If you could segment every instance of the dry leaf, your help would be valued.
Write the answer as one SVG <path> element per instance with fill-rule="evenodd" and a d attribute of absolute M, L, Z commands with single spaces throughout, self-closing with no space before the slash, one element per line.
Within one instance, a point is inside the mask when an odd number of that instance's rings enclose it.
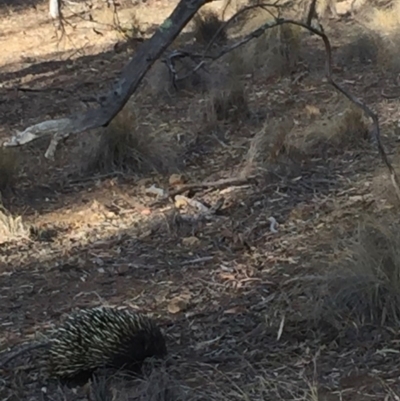
<path fill-rule="evenodd" d="M 187 198 L 183 196 L 176 196 L 174 201 L 176 202 L 174 203 L 176 208 L 181 208 L 187 205 Z"/>
<path fill-rule="evenodd" d="M 219 273 L 219 277 L 224 280 L 230 280 L 234 281 L 236 280 L 236 276 L 234 274 L 226 273 Z"/>
<path fill-rule="evenodd" d="M 143 239 L 148 237 L 152 235 L 152 230 L 150 229 L 148 230 L 146 230 L 141 233 L 140 234 L 139 236 L 138 234 L 138 238 Z"/>
<path fill-rule="evenodd" d="M 194 236 L 190 236 L 192 237 L 186 237 L 182 239 L 182 244 L 186 246 L 195 246 L 200 244 L 200 240 L 196 237 Z"/>
<path fill-rule="evenodd" d="M 167 308 L 169 313 L 174 314 L 178 313 L 187 309 L 188 305 L 188 301 L 185 300 L 179 297 L 175 297 L 177 298 L 173 298 L 169 303 Z"/>
<path fill-rule="evenodd" d="M 154 184 L 153 185 L 145 190 L 145 193 L 148 195 L 155 195 L 160 197 L 164 197 L 165 195 L 165 191 L 161 188 L 156 187 Z"/>
<path fill-rule="evenodd" d="M 175 206 L 178 208 L 183 206 L 188 205 L 198 210 L 203 213 L 209 214 L 211 210 L 200 202 L 194 199 L 192 199 L 182 195 L 177 195 L 175 198 Z"/>
<path fill-rule="evenodd" d="M 172 174 L 169 178 L 169 185 L 173 187 L 183 185 L 187 182 L 186 178 L 183 174 Z"/>
<path fill-rule="evenodd" d="M 309 117 L 318 116 L 321 114 L 320 109 L 315 106 L 311 105 L 307 105 L 305 108 L 306 112 Z"/>

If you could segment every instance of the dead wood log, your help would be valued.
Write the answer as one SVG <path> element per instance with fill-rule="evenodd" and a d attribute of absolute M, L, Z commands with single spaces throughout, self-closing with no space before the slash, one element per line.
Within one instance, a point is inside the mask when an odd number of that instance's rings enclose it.
<path fill-rule="evenodd" d="M 31 126 L 11 137 L 9 141 L 3 143 L 3 147 L 12 147 L 24 145 L 46 135 L 53 136 L 45 155 L 53 160 L 57 144 L 72 134 L 78 134 L 95 128 L 107 126 L 123 107 L 136 90 L 148 71 L 154 63 L 174 40 L 195 14 L 203 5 L 214 0 L 181 0 L 171 14 L 163 23 L 149 40 L 143 43 L 129 62 L 122 71 L 120 77 L 99 108 L 90 109 L 83 113 L 72 115 L 66 118 L 45 121 Z"/>

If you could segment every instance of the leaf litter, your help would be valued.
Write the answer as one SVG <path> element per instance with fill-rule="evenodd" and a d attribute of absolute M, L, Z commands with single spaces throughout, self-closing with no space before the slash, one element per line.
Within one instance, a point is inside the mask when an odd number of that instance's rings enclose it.
<path fill-rule="evenodd" d="M 315 156 L 305 168 L 297 169 L 293 175 L 280 175 L 280 171 L 258 173 L 254 180 L 236 182 L 234 160 L 240 159 L 244 128 L 239 125 L 229 132 L 239 145 L 229 148 L 228 156 L 217 149 L 211 157 L 214 166 L 189 166 L 185 181 L 178 175 L 172 176 L 164 183 L 156 178 L 136 187 L 124 175 L 107 185 L 107 179 L 76 185 L 85 193 L 80 212 L 75 205 L 32 219 L 41 229 L 56 229 L 58 236 L 1 244 L 0 297 L 2 302 L 0 348 L 6 348 L 36 337 L 47 327 L 75 308 L 101 304 L 124 305 L 154 314 L 161 322 L 169 341 L 171 356 L 168 366 L 155 366 L 144 379 L 111 376 L 107 384 L 98 379 L 85 388 L 72 391 L 60 387 L 55 383 L 46 383 L 39 357 L 29 357 L 2 371 L 0 393 L 3 399 L 100 399 L 194 399 L 237 400 L 302 399 L 398 400 L 399 391 L 398 346 L 397 329 L 389 327 L 351 327 L 342 332 L 324 322 L 314 323 L 315 304 L 326 274 L 332 263 L 341 260 L 343 242 L 349 237 L 362 210 L 368 213 L 383 213 L 371 196 L 367 183 L 371 182 L 377 158 L 371 150 L 346 149 L 343 153 L 324 162 L 324 158 Z M 300 93 L 290 92 L 295 104 L 301 98 L 306 99 L 307 119 L 318 119 L 330 90 L 308 87 L 304 79 Z M 258 81 L 257 101 L 278 109 L 287 101 L 288 93 L 284 82 L 271 79 L 268 84 L 276 88 L 270 92 Z M 146 194 L 146 188 L 163 198 L 174 197 L 159 203 Z M 293 114 L 298 113 L 299 124 L 310 124 L 300 119 L 305 107 L 294 107 Z M 359 78 L 368 81 L 369 75 L 363 70 Z M 223 185 L 208 185 L 224 181 Z M 167 113 L 175 113 L 171 106 Z"/>

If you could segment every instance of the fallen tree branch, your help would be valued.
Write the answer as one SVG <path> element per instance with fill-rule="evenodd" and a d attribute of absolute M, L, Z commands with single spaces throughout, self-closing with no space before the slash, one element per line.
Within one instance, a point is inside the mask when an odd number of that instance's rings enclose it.
<path fill-rule="evenodd" d="M 255 180 L 257 178 L 254 176 L 243 178 L 229 178 L 211 182 L 204 182 L 200 183 L 188 184 L 184 185 L 169 193 L 168 196 L 171 197 L 181 194 L 189 190 L 211 189 L 222 189 L 231 186 L 238 186 L 247 184 Z"/>
<path fill-rule="evenodd" d="M 162 199 L 156 201 L 150 206 L 152 207 L 157 206 L 161 204 L 171 198 L 173 198 L 189 190 L 214 189 L 222 189 L 233 186 L 241 186 L 252 182 L 256 182 L 256 176 L 249 176 L 244 178 L 236 178 L 238 177 L 231 178 L 221 179 L 217 181 L 205 182 L 189 184 L 183 185 L 175 190 L 171 191 Z"/>
<path fill-rule="evenodd" d="M 120 77 L 100 107 L 87 110 L 86 112 L 55 120 L 50 120 L 33 125 L 11 137 L 9 141 L 3 143 L 3 147 L 12 147 L 24 145 L 44 136 L 53 135 L 45 156 L 52 159 L 59 142 L 72 134 L 76 134 L 96 128 L 108 125 L 124 106 L 135 91 L 151 67 L 203 5 L 214 0 L 180 0 L 179 4 L 149 40 L 144 42 L 123 70 Z"/>

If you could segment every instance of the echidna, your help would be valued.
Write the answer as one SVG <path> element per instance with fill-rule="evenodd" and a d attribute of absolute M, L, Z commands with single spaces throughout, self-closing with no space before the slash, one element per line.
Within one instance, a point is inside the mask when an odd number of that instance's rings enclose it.
<path fill-rule="evenodd" d="M 167 355 L 167 350 L 164 336 L 153 320 L 142 314 L 129 311 L 105 307 L 97 307 L 95 308 L 79 310 L 68 317 L 62 326 L 57 328 L 51 332 L 48 342 L 38 346 L 44 346 L 48 348 L 48 368 L 50 376 L 69 381 L 78 381 L 87 380 L 96 369 L 103 367 L 122 369 L 133 371 L 138 371 L 146 357 L 163 357 Z"/>

